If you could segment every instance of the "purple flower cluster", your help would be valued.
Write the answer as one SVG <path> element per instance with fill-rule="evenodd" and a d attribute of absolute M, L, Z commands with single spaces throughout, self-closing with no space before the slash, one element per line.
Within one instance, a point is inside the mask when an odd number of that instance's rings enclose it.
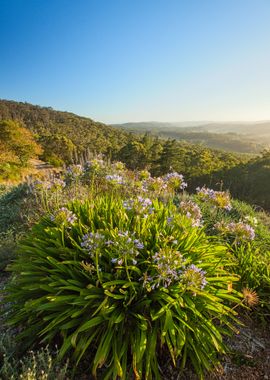
<path fill-rule="evenodd" d="M 81 245 L 82 248 L 85 248 L 92 258 L 95 256 L 96 250 L 101 248 L 104 244 L 105 236 L 97 232 L 93 233 L 94 232 L 91 232 L 84 235 L 83 234 Z"/>
<path fill-rule="evenodd" d="M 183 282 L 189 287 L 191 287 L 203 289 L 206 285 L 207 283 L 205 275 L 207 273 L 193 264 L 192 264 L 186 268 L 183 273 Z"/>
<path fill-rule="evenodd" d="M 184 180 L 184 179 L 183 175 L 176 172 L 172 172 L 174 173 L 169 173 L 162 177 L 163 181 L 168 184 L 168 186 L 174 189 L 176 189 L 178 188 L 182 190 L 186 188 L 187 187 L 187 183 Z"/>
<path fill-rule="evenodd" d="M 51 215 L 50 219 L 56 223 L 57 224 L 74 225 L 77 219 L 77 216 L 65 207 L 62 207 L 57 211 L 55 215 Z"/>
<path fill-rule="evenodd" d="M 147 198 L 144 198 L 140 196 L 139 196 L 135 199 L 131 199 L 123 201 L 123 207 L 128 211 L 132 210 L 137 213 L 140 214 L 144 214 L 145 217 L 149 216 L 148 215 L 153 213 L 154 209 L 152 206 L 152 202 L 151 199 Z"/>
<path fill-rule="evenodd" d="M 74 165 L 70 165 L 66 170 L 66 173 L 67 177 L 74 179 L 76 179 L 80 177 L 84 172 L 84 169 L 82 165 L 78 164 Z"/>
<path fill-rule="evenodd" d="M 111 175 L 106 175 L 105 178 L 107 181 L 113 184 L 117 184 L 122 185 L 126 182 L 125 181 L 123 177 L 117 174 L 109 174 Z"/>
<path fill-rule="evenodd" d="M 188 218 L 192 219 L 192 225 L 198 227 L 201 225 L 202 214 L 200 208 L 195 202 L 189 201 L 182 201 L 180 204 L 180 212 L 187 216 Z"/>
<path fill-rule="evenodd" d="M 31 193 L 32 192 L 34 192 L 36 190 L 59 190 L 65 187 L 67 183 L 60 178 L 53 177 L 52 179 L 43 181 L 37 180 L 32 183 L 29 185 Z"/>
<path fill-rule="evenodd" d="M 161 177 L 154 178 L 150 177 L 142 181 L 142 191 L 147 193 L 152 192 L 154 195 L 158 195 L 162 193 L 163 192 L 167 191 L 168 187 L 167 183 L 165 183 Z"/>
<path fill-rule="evenodd" d="M 230 196 L 228 192 L 219 191 L 215 191 L 211 189 L 205 187 L 201 187 L 203 188 L 198 187 L 196 190 L 198 195 L 201 200 L 208 202 L 214 206 L 215 207 L 223 209 L 229 211 L 233 208 L 232 207 L 230 199 Z"/>
<path fill-rule="evenodd" d="M 181 272 L 179 269 L 182 264 L 182 256 L 180 252 L 169 249 L 164 249 L 155 253 L 152 257 L 154 263 L 156 267 L 157 274 L 154 278 L 154 282 L 152 285 L 152 289 L 161 285 L 168 287 L 174 281 L 179 281 L 181 276 Z"/>
<path fill-rule="evenodd" d="M 66 186 L 66 182 L 59 178 L 54 178 L 51 182 L 52 186 L 50 187 L 60 189 L 65 187 Z"/>
<path fill-rule="evenodd" d="M 139 254 L 139 250 L 144 249 L 144 244 L 138 239 L 134 238 L 134 234 L 130 235 L 128 231 L 122 232 L 124 231 L 119 231 L 116 238 L 105 243 L 110 247 L 111 254 L 114 256 L 111 260 L 112 263 L 121 266 L 125 260 L 130 261 L 134 265 L 138 264 L 136 258 Z"/>
<path fill-rule="evenodd" d="M 239 221 L 241 222 L 232 222 L 228 224 L 224 224 L 224 222 L 218 223 L 215 224 L 215 228 L 221 232 L 222 233 L 230 235 L 234 235 L 237 242 L 242 240 L 246 241 L 250 241 L 254 240 L 255 236 L 255 231 L 253 227 L 252 228 L 249 224 Z"/>

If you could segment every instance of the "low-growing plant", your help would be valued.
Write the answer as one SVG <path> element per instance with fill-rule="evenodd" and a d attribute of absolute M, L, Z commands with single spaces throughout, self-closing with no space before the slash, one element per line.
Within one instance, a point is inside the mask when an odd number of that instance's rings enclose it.
<path fill-rule="evenodd" d="M 157 200 L 123 200 L 119 197 L 99 196 L 92 201 L 74 202 L 43 218 L 33 229 L 32 233 L 20 243 L 18 256 L 10 268 L 13 273 L 13 278 L 6 291 L 5 301 L 9 306 L 9 323 L 23 329 L 19 335 L 26 347 L 31 347 L 36 343 L 51 343 L 57 340 L 60 346 L 60 358 L 71 352 L 76 366 L 82 358 L 89 358 L 94 378 L 100 374 L 98 369 L 102 368 L 102 379 L 129 379 L 133 376 L 137 379 L 160 379 L 158 359 L 168 353 L 175 366 L 179 359 L 183 369 L 189 361 L 200 377 L 217 362 L 218 355 L 226 350 L 221 337 L 233 329 L 236 311 L 230 304 L 238 305 L 240 295 L 230 287 L 238 278 L 228 272 L 234 262 L 226 246 L 218 242 L 215 238 L 207 237 L 203 230 L 193 225 L 192 219 L 180 213 L 177 207 L 170 202 L 166 205 Z"/>
<path fill-rule="evenodd" d="M 0 340 L 0 380 L 55 380 L 66 380 L 69 378 L 68 373 L 68 362 L 62 364 L 57 359 L 57 348 L 52 353 L 47 346 L 36 351 L 32 351 L 28 352 L 20 359 L 15 356 L 13 351 L 10 351 L 10 347 L 6 347 L 5 345 L 13 346 L 9 339 L 12 339 L 14 345 L 14 335 L 9 336 L 9 333 L 2 333 Z"/>

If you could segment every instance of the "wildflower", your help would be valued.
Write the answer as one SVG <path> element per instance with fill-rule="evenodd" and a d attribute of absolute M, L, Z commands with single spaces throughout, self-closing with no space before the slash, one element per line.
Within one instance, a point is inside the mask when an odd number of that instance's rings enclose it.
<path fill-rule="evenodd" d="M 142 243 L 137 239 L 136 239 L 132 242 L 134 242 L 136 248 L 141 249 L 145 248 L 144 247 L 144 244 Z"/>
<path fill-rule="evenodd" d="M 132 210 L 139 214 L 144 214 L 145 217 L 149 216 L 148 215 L 153 213 L 154 209 L 152 206 L 152 201 L 148 198 L 144 198 L 140 196 L 139 196 L 135 199 L 131 199 L 123 201 L 123 206 L 126 210 L 130 211 Z"/>
<path fill-rule="evenodd" d="M 79 177 L 83 174 L 84 170 L 82 165 L 78 164 L 76 165 L 71 165 L 67 168 L 66 172 L 67 176 L 73 179 L 75 179 Z"/>
<path fill-rule="evenodd" d="M 43 181 L 37 180 L 33 182 L 32 188 L 33 188 L 37 190 L 47 190 L 51 189 L 52 185 L 53 184 L 49 181 Z"/>
<path fill-rule="evenodd" d="M 167 222 L 170 226 L 172 223 L 174 218 L 172 217 L 169 217 L 167 218 Z"/>
<path fill-rule="evenodd" d="M 215 191 L 211 189 L 205 187 L 201 187 L 203 188 L 197 187 L 196 190 L 198 195 L 201 200 L 206 201 L 213 205 L 214 207 L 224 209 L 228 211 L 232 209 L 231 201 L 230 200 L 230 196 L 228 192 L 219 191 Z"/>
<path fill-rule="evenodd" d="M 241 222 L 234 223 L 236 222 L 232 222 L 228 224 L 227 225 L 222 222 L 217 223 L 213 226 L 222 233 L 235 236 L 235 240 L 238 241 L 242 240 L 249 241 L 254 240 L 255 236 L 255 231 L 253 227 L 252 228 L 249 224 L 239 221 Z"/>
<path fill-rule="evenodd" d="M 131 199 L 129 200 L 127 200 L 123 201 L 123 207 L 127 210 L 129 211 L 133 209 L 134 203 L 135 202 Z"/>
<path fill-rule="evenodd" d="M 106 175 L 105 178 L 107 181 L 113 184 L 124 184 L 125 182 L 122 176 L 121 176 L 117 174 L 114 174 L 110 175 Z"/>
<path fill-rule="evenodd" d="M 143 170 L 139 172 L 138 175 L 139 180 L 146 180 L 150 178 L 151 176 L 150 172 L 146 170 Z"/>
<path fill-rule="evenodd" d="M 180 252 L 169 249 L 163 249 L 153 254 L 152 258 L 156 266 L 157 275 L 155 276 L 156 286 L 161 284 L 165 287 L 168 287 L 173 281 L 177 281 L 180 279 L 179 274 L 179 268 L 182 264 L 182 256 Z"/>
<path fill-rule="evenodd" d="M 91 232 L 84 235 L 83 234 L 81 245 L 82 248 L 85 248 L 92 258 L 93 257 L 94 257 L 96 250 L 101 248 L 103 246 L 104 242 L 105 236 L 97 232 L 93 233 L 94 232 Z"/>
<path fill-rule="evenodd" d="M 155 288 L 155 284 L 153 284 L 153 277 L 148 275 L 146 271 L 144 274 L 143 272 L 143 277 L 140 278 L 139 281 L 143 281 L 142 285 L 144 289 L 145 288 L 148 292 L 149 290 L 149 292 Z"/>
<path fill-rule="evenodd" d="M 160 194 L 168 189 L 168 184 L 164 182 L 164 180 L 163 179 L 159 177 L 155 178 L 150 177 L 150 178 L 143 180 L 142 185 L 142 190 L 145 192 L 151 192 L 156 195 Z"/>
<path fill-rule="evenodd" d="M 244 299 L 244 303 L 251 307 L 257 305 L 259 302 L 259 298 L 256 292 L 256 291 L 253 290 L 248 288 L 244 288 L 242 291 Z"/>
<path fill-rule="evenodd" d="M 168 184 L 168 186 L 172 188 L 172 189 L 176 189 L 178 188 L 183 190 L 184 189 L 187 187 L 187 183 L 183 181 L 185 180 L 184 179 L 183 175 L 176 172 L 172 172 L 174 173 L 169 173 L 164 176 L 163 177 L 164 182 Z"/>
<path fill-rule="evenodd" d="M 128 231 L 118 231 L 117 235 L 112 243 L 108 244 L 104 243 L 109 247 L 112 257 L 114 258 L 110 261 L 115 264 L 122 265 L 124 261 L 131 262 L 135 265 L 135 261 L 137 263 L 136 257 L 139 255 L 139 250 L 144 248 L 144 244 L 138 239 L 134 238 L 134 234 L 132 234 Z"/>
<path fill-rule="evenodd" d="M 114 163 L 113 162 L 112 168 L 119 172 L 121 172 L 125 170 L 125 164 L 119 161 L 118 161 Z"/>
<path fill-rule="evenodd" d="M 88 172 L 93 172 L 97 173 L 103 169 L 106 165 L 103 159 L 102 160 L 101 156 L 100 156 L 96 158 L 86 162 L 84 169 L 84 171 L 90 173 Z"/>
<path fill-rule="evenodd" d="M 197 267 L 193 264 L 192 264 L 188 267 L 187 267 L 183 273 L 183 278 L 184 284 L 185 282 L 187 286 L 192 287 L 203 289 L 206 286 L 207 282 L 205 276 L 206 272 L 201 269 Z"/>
<path fill-rule="evenodd" d="M 77 216 L 65 207 L 62 207 L 57 211 L 55 215 L 51 215 L 50 217 L 51 221 L 53 221 L 58 224 L 65 224 L 74 225 L 77 219 Z"/>
<path fill-rule="evenodd" d="M 202 215 L 201 211 L 199 207 L 195 202 L 189 201 L 182 201 L 180 204 L 180 212 L 182 213 L 192 220 L 192 224 L 194 227 L 198 227 L 201 225 L 201 221 Z"/>

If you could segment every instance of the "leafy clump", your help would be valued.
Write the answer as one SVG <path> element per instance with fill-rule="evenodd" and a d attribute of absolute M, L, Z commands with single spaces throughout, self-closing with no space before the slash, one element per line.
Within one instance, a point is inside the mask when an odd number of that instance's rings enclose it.
<path fill-rule="evenodd" d="M 195 226 L 192 219 L 180 212 L 178 207 L 170 202 L 166 205 L 157 199 L 137 198 L 133 200 L 124 200 L 117 196 L 99 195 L 92 201 L 74 202 L 42 219 L 33 229 L 32 234 L 20 244 L 18 257 L 10 268 L 15 275 L 7 290 L 6 301 L 10 302 L 9 323 L 23 328 L 20 337 L 25 344 L 32 347 L 34 343 L 60 341 L 60 358 L 70 352 L 77 365 L 81 359 L 90 359 L 92 375 L 97 376 L 102 370 L 102 379 L 129 379 L 133 375 L 137 379 L 160 379 L 158 360 L 169 354 L 174 365 L 179 360 L 182 368 L 190 361 L 199 376 L 216 363 L 218 354 L 225 351 L 221 336 L 231 330 L 235 312 L 229 305 L 239 303 L 238 294 L 229 287 L 238 278 L 229 274 L 226 268 L 231 268 L 234 262 L 226 246 L 207 236 L 202 229 Z"/>

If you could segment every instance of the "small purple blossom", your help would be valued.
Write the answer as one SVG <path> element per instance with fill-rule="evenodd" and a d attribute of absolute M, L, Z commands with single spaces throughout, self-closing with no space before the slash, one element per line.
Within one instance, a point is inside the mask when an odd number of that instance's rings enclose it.
<path fill-rule="evenodd" d="M 104 242 L 105 236 L 97 232 L 93 233 L 94 232 L 92 232 L 85 234 L 82 238 L 81 247 L 86 249 L 91 256 L 93 257 L 97 249 L 101 248 L 103 246 Z"/>
<path fill-rule="evenodd" d="M 167 222 L 170 226 L 171 225 L 174 219 L 173 217 L 169 217 L 167 218 Z"/>
<path fill-rule="evenodd" d="M 230 200 L 230 196 L 228 192 L 220 191 L 214 191 L 213 189 L 205 188 L 207 187 L 203 187 L 201 188 L 199 187 L 196 189 L 198 197 L 203 201 L 209 202 L 211 204 L 215 207 L 229 211 L 232 209 L 231 201 Z"/>
<path fill-rule="evenodd" d="M 142 243 L 137 239 L 136 239 L 132 242 L 134 242 L 136 248 L 141 249 L 145 248 L 144 247 L 144 244 Z"/>
<path fill-rule="evenodd" d="M 121 176 L 117 174 L 112 174 L 110 175 L 106 175 L 105 178 L 107 181 L 112 183 L 113 184 L 117 184 L 121 185 L 125 183 L 125 182 L 122 176 Z"/>

